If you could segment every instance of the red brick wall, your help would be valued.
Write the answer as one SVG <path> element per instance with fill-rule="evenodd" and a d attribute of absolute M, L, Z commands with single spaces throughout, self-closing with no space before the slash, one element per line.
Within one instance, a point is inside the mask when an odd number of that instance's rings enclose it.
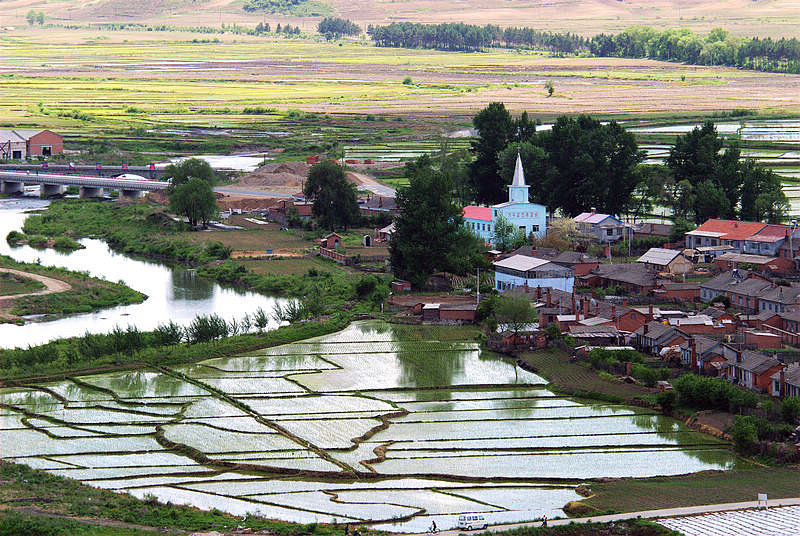
<path fill-rule="evenodd" d="M 582 276 L 587 274 L 598 267 L 600 263 L 576 263 L 574 266 L 574 273 L 576 277 Z"/>
<path fill-rule="evenodd" d="M 745 332 L 745 343 L 757 345 L 757 349 L 774 348 L 781 348 L 781 338 L 779 335 L 771 334 L 759 334 L 752 332 Z"/>
<path fill-rule="evenodd" d="M 770 389 L 771 383 L 771 376 L 780 370 L 782 366 L 778 365 L 769 369 L 765 372 L 755 378 L 755 384 L 759 389 L 766 390 Z"/>
<path fill-rule="evenodd" d="M 30 138 L 27 143 L 27 153 L 30 155 L 42 155 L 42 147 L 47 146 L 51 146 L 51 154 L 63 154 L 63 137 L 48 130 L 44 130 Z"/>
<path fill-rule="evenodd" d="M 628 331 L 632 332 L 637 330 L 645 324 L 647 320 L 644 314 L 634 311 L 628 311 L 620 316 L 616 324 L 618 329 L 622 331 Z"/>

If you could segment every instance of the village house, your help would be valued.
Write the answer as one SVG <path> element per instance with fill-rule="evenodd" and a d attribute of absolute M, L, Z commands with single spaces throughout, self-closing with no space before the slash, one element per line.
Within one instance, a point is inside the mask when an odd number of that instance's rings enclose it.
<path fill-rule="evenodd" d="M 707 315 L 701 313 L 696 315 L 679 318 L 674 318 L 669 320 L 669 325 L 676 327 L 691 335 L 697 334 L 701 334 L 721 336 L 735 332 L 736 325 L 732 320 L 726 322 L 718 321 Z"/>
<path fill-rule="evenodd" d="M 727 252 L 715 258 L 713 264 L 720 270 L 729 270 L 746 267 L 765 272 L 784 273 L 788 273 L 794 270 L 794 261 L 789 259 L 760 255 L 730 252 Z"/>
<path fill-rule="evenodd" d="M 651 292 L 653 296 L 663 301 L 697 301 L 700 297 L 700 286 L 696 283 L 675 283 L 664 281 L 658 283 L 656 287 Z"/>
<path fill-rule="evenodd" d="M 692 371 L 712 376 L 725 376 L 729 360 L 735 360 L 736 350 L 721 341 L 695 334 L 691 339 L 680 346 L 680 360 L 682 365 L 687 367 Z"/>
<path fill-rule="evenodd" d="M 0 159 L 7 159 L 22 160 L 34 156 L 49 156 L 63 153 L 63 137 L 49 130 L 34 130 L 0 129 Z"/>
<path fill-rule="evenodd" d="M 623 222 L 612 215 L 597 213 L 593 206 L 591 211 L 582 213 L 577 216 L 573 219 L 577 225 L 577 237 L 586 240 L 597 241 L 601 243 L 614 243 L 622 239 L 626 236 L 625 231 L 626 228 Z"/>
<path fill-rule="evenodd" d="M 679 346 L 691 339 L 690 335 L 675 326 L 656 321 L 652 321 L 645 324 L 634 332 L 635 338 L 635 346 L 645 352 L 655 355 L 660 355 L 663 349 L 675 346 Z"/>
<path fill-rule="evenodd" d="M 501 292 L 518 287 L 549 287 L 568 292 L 572 292 L 574 285 L 574 272 L 569 268 L 541 259 L 519 255 L 515 255 L 493 263 L 495 274 L 495 288 Z"/>
<path fill-rule="evenodd" d="M 547 210 L 545 206 L 529 202 L 529 188 L 526 184 L 521 159 L 518 154 L 512 183 L 508 189 L 509 198 L 507 202 L 494 205 L 490 207 L 480 206 L 467 206 L 463 208 L 463 214 L 466 226 L 487 243 L 492 244 L 495 226 L 500 216 L 515 228 L 521 230 L 526 237 L 531 235 L 542 236 L 546 233 L 547 217 Z"/>
<path fill-rule="evenodd" d="M 778 397 L 800 397 L 800 363 L 792 363 L 771 376 L 771 382 L 770 395 Z"/>
<path fill-rule="evenodd" d="M 744 341 L 746 345 L 754 346 L 758 350 L 781 348 L 782 346 L 782 337 L 778 334 L 767 331 L 762 331 L 748 330 L 744 332 Z"/>
<path fill-rule="evenodd" d="M 740 386 L 748 389 L 760 392 L 766 392 L 770 389 L 772 382 L 772 375 L 778 372 L 783 368 L 783 364 L 773 356 L 770 356 L 754 351 L 745 350 L 737 352 L 735 359 L 728 362 L 728 371 L 726 377 Z"/>
<path fill-rule="evenodd" d="M 700 299 L 707 303 L 712 303 L 714 299 L 721 295 L 728 297 L 732 306 L 754 313 L 760 311 L 759 299 L 768 289 L 772 288 L 772 284 L 761 277 L 736 270 L 720 274 L 708 281 L 700 284 Z"/>
<path fill-rule="evenodd" d="M 666 240 L 670 235 L 672 227 L 672 224 L 657 223 L 641 223 L 637 224 L 633 224 L 632 229 L 634 237 L 640 238 L 651 237 L 662 237 Z"/>
<path fill-rule="evenodd" d="M 759 296 L 759 310 L 762 312 L 775 312 L 780 313 L 800 310 L 800 288 L 796 287 L 775 286 L 767 290 Z"/>
<path fill-rule="evenodd" d="M 694 266 L 690 260 L 685 257 L 681 251 L 662 248 L 651 248 L 636 261 L 640 263 L 655 271 L 673 274 L 684 274 L 694 271 Z"/>
<path fill-rule="evenodd" d="M 695 229 L 686 233 L 686 247 L 700 250 L 704 247 L 726 246 L 719 253 L 729 252 L 758 255 L 769 257 L 782 257 L 793 261 L 799 246 L 800 229 L 792 226 L 720 219 L 710 219 Z M 789 242 L 794 242 L 789 249 Z M 786 246 L 786 252 L 781 251 Z"/>
<path fill-rule="evenodd" d="M 359 204 L 359 209 L 362 215 L 369 216 L 381 214 L 388 214 L 393 216 L 399 213 L 395 198 L 376 195 Z"/>
<path fill-rule="evenodd" d="M 622 287 L 628 295 L 646 294 L 656 287 L 656 274 L 650 270 L 645 264 L 637 263 L 626 263 L 624 264 L 601 264 L 589 273 L 578 278 L 580 285 L 598 288 Z"/>

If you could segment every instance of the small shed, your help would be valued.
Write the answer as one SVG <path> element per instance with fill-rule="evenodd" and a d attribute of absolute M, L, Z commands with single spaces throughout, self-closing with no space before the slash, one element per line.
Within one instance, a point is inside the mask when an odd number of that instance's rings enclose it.
<path fill-rule="evenodd" d="M 391 282 L 391 291 L 394 293 L 407 292 L 411 292 L 411 283 L 407 281 L 400 280 L 396 280 Z"/>
<path fill-rule="evenodd" d="M 668 272 L 674 274 L 680 274 L 693 271 L 694 267 L 691 261 L 685 257 L 682 251 L 662 248 L 651 248 L 636 261 L 661 272 Z"/>
<path fill-rule="evenodd" d="M 341 246 L 341 244 L 343 237 L 335 233 L 330 233 L 323 238 L 322 242 L 322 246 L 328 249 L 335 249 Z"/>
<path fill-rule="evenodd" d="M 422 311 L 422 318 L 423 322 L 438 322 L 440 319 L 440 303 L 428 303 L 423 306 Z"/>

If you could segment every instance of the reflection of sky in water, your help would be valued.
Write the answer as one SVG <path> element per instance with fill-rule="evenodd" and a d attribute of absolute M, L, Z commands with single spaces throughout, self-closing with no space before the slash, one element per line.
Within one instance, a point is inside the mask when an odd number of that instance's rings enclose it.
<path fill-rule="evenodd" d="M 259 307 L 271 314 L 276 298 L 222 287 L 210 280 L 198 276 L 195 271 L 131 258 L 112 251 L 103 241 L 88 239 L 80 240 L 87 248 L 67 255 L 51 249 L 38 250 L 27 246 L 12 249 L 4 240 L 9 231 L 20 228 L 25 217 L 21 211 L 25 208 L 35 208 L 45 205 L 37 200 L 10 200 L 0 200 L 0 253 L 11 256 L 19 261 L 30 262 L 40 261 L 42 265 L 63 267 L 75 271 L 87 271 L 93 276 L 113 281 L 121 281 L 132 288 L 147 295 L 148 299 L 140 304 L 116 307 L 92 313 L 75 315 L 44 323 L 29 323 L 23 326 L 0 324 L 0 347 L 7 348 L 39 344 L 55 338 L 83 335 L 87 330 L 94 333 L 111 331 L 115 326 L 135 325 L 142 330 L 150 330 L 171 320 L 184 325 L 188 324 L 196 315 L 216 313 L 228 320 L 252 313 Z"/>
<path fill-rule="evenodd" d="M 172 460 L 143 453 L 160 449 L 147 437 L 106 438 L 96 436 L 57 440 L 20 427 L 19 415 L 8 413 L 4 422 L 26 442 L 4 456 L 62 455 L 58 462 L 76 462 L 101 469 L 66 469 L 54 464 L 48 471 L 84 479 L 108 478 L 101 487 L 120 488 L 129 485 L 123 477 L 155 475 L 147 488 L 135 489 L 175 502 L 187 501 L 200 508 L 216 507 L 234 514 L 250 500 L 248 512 L 267 502 L 279 505 L 264 514 L 296 522 L 343 520 L 348 516 L 373 519 L 408 508 L 427 512 L 406 522 L 376 526 L 384 530 L 409 532 L 425 530 L 434 518 L 441 529 L 455 527 L 459 513 L 482 512 L 491 524 L 561 516 L 564 503 L 580 499 L 572 486 L 537 483 L 544 478 L 638 477 L 680 474 L 702 470 L 731 468 L 736 457 L 715 439 L 691 431 L 674 419 L 652 414 L 647 409 L 601 404 L 590 405 L 553 395 L 541 386 L 524 385 L 539 378 L 466 343 L 426 342 L 418 336 L 437 332 L 359 321 L 343 331 L 317 339 L 263 350 L 253 355 L 215 359 L 175 368 L 234 394 L 252 410 L 301 438 L 301 442 L 291 441 L 246 412 L 177 377 L 153 371 L 120 372 L 81 377 L 80 380 L 137 402 L 179 400 L 187 405 L 180 423 L 174 421 L 180 406 L 136 405 L 148 414 L 129 413 L 106 392 L 64 381 L 49 383 L 46 387 L 67 398 L 104 407 L 53 407 L 53 397 L 23 389 L 0 390 L 0 401 L 38 409 L 57 421 L 78 423 L 90 433 L 121 432 L 122 422 L 141 423 L 130 432 L 142 433 L 162 422 L 170 440 L 193 447 L 218 459 L 314 470 L 337 470 L 332 464 L 304 447 L 306 440 L 351 467 L 367 470 L 360 462 L 374 458 L 376 446 L 387 445 L 386 461 L 369 463 L 386 480 L 316 480 L 312 478 L 202 483 L 203 477 L 188 476 L 183 486 L 170 474 L 178 471 Z M 143 467 L 102 468 L 103 463 L 91 464 L 92 457 L 63 456 L 72 453 L 143 451 L 128 458 Z M 351 440 L 379 424 L 373 415 L 395 413 L 400 407 L 411 411 L 407 416 L 391 418 L 391 425 L 349 451 Z M 482 477 L 486 480 L 469 483 L 407 478 L 406 473 Z M 341 390 L 346 392 L 295 396 L 285 390 L 299 385 L 280 378 L 283 373 L 322 392 Z M 34 419 L 32 425 L 46 426 L 60 436 L 75 430 Z M 497 483 L 492 477 L 526 478 L 526 483 Z M 211 468 L 190 464 L 183 467 L 195 472 Z M 338 494 L 340 503 L 331 501 L 325 490 Z M 339 366 L 300 375 L 296 371 Z M 247 478 L 244 474 L 229 472 L 228 478 Z M 34 464 L 56 463 L 39 458 Z"/>

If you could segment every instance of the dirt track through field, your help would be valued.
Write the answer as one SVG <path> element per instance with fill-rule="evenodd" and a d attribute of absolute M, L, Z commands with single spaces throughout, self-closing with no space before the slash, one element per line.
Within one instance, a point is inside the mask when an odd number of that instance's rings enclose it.
<path fill-rule="evenodd" d="M 45 276 L 28 272 L 5 268 L 0 268 L 0 272 L 6 272 L 15 274 L 19 276 L 37 280 L 47 287 L 43 290 L 33 292 L 10 295 L 0 297 L 0 314 L 17 298 L 28 296 L 41 295 L 66 291 L 72 289 L 71 285 L 63 281 Z"/>

